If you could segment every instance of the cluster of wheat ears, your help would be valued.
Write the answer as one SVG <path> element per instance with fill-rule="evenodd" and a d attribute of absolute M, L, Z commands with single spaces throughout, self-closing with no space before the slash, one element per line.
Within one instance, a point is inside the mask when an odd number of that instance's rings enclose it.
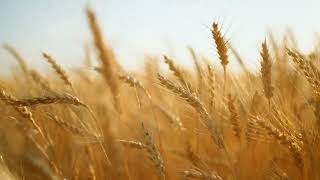
<path fill-rule="evenodd" d="M 320 70 L 316 67 L 319 62 L 319 46 L 309 53 L 300 52 L 294 36 L 289 30 L 283 41 L 277 42 L 272 36 L 261 44 L 260 72 L 254 72 L 246 67 L 244 61 L 234 47 L 224 38 L 220 23 L 214 22 L 211 29 L 213 42 L 216 48 L 217 56 L 210 60 L 199 55 L 189 47 L 190 54 L 194 62 L 195 70 L 187 70 L 177 66 L 172 58 L 166 55 L 162 58 L 146 57 L 144 73 L 128 74 L 118 63 L 112 49 L 104 40 L 94 12 L 89 7 L 86 11 L 99 66 L 93 68 L 90 48 L 86 48 L 86 54 L 83 67 L 66 72 L 48 52 L 42 52 L 43 59 L 51 65 L 54 72 L 44 75 L 28 66 L 24 57 L 9 45 L 2 46 L 18 61 L 19 69 L 15 69 L 10 78 L 2 78 L 0 82 L 0 173 L 1 179 L 192 179 L 319 179 L 320 151 Z M 233 74 L 229 69 L 230 55 L 237 61 L 242 72 Z M 162 61 L 168 66 L 168 72 L 160 72 L 158 63 Z M 212 65 L 219 59 L 222 67 Z"/>

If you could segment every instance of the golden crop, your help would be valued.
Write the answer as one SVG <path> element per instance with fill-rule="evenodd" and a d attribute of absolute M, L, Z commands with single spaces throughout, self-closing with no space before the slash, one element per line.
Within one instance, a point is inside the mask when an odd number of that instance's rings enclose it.
<path fill-rule="evenodd" d="M 224 37 L 219 23 L 214 22 L 212 26 L 212 41 L 216 46 L 217 56 L 210 59 L 204 59 L 191 48 L 189 50 L 195 64 L 195 69 L 183 69 L 177 65 L 172 57 L 166 56 L 162 59 L 146 58 L 144 72 L 130 74 L 118 64 L 111 47 L 104 41 L 96 16 L 90 8 L 86 10 L 99 65 L 92 68 L 92 59 L 88 51 L 82 68 L 67 71 L 47 52 L 42 53 L 43 57 L 52 67 L 52 73 L 42 74 L 28 65 L 23 56 L 8 44 L 3 47 L 17 60 L 20 67 L 10 78 L 2 78 L 0 82 L 0 176 L 4 179 L 133 179 L 288 179 L 319 179 L 320 151 L 320 72 L 318 68 L 320 53 L 316 49 L 308 53 L 301 53 L 295 44 L 289 44 L 285 41 L 278 43 L 272 38 L 261 43 L 261 72 L 253 72 L 245 66 L 245 61 Z M 228 70 L 228 63 L 236 59 L 243 72 L 237 73 Z M 161 60 L 168 66 L 168 73 L 160 72 L 158 67 Z M 222 67 L 215 67 L 213 62 L 220 62 Z"/>

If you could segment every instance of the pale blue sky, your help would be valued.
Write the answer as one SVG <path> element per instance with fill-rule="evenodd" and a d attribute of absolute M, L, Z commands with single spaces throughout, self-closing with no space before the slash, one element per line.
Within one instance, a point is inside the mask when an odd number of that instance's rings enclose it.
<path fill-rule="evenodd" d="M 105 37 L 112 44 L 120 61 L 125 67 L 134 68 L 142 65 L 142 59 L 145 54 L 161 55 L 174 53 L 182 64 L 187 65 L 191 63 L 186 50 L 186 46 L 190 45 L 205 56 L 211 57 L 216 60 L 216 55 L 210 33 L 208 28 L 215 19 L 224 24 L 223 30 L 231 41 L 248 60 L 248 64 L 254 66 L 259 55 L 259 44 L 265 38 L 267 28 L 274 30 L 276 35 L 280 37 L 287 27 L 292 27 L 303 49 L 307 50 L 312 48 L 313 39 L 316 32 L 320 31 L 320 0 L 270 0 L 266 1 L 250 0 L 67 0 L 63 1 L 55 0 L 0 0 L 0 43 L 9 43 L 17 48 L 30 62 L 31 66 L 44 67 L 45 63 L 41 59 L 40 52 L 45 51 L 53 55 L 60 63 L 69 68 L 75 65 L 79 66 L 83 59 L 83 47 L 91 38 L 84 9 L 88 3 L 96 11 L 99 21 L 102 26 Z M 1 71 L 10 67 L 16 62 L 1 48 L 0 57 Z"/>

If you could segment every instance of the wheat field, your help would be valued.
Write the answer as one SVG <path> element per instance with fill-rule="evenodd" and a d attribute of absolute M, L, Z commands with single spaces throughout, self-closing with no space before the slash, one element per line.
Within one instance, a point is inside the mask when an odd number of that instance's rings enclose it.
<path fill-rule="evenodd" d="M 192 48 L 188 49 L 194 63 L 194 69 L 185 69 L 180 67 L 173 58 L 166 55 L 161 58 L 147 57 L 140 73 L 128 73 L 118 62 L 109 43 L 105 41 L 96 16 L 93 9 L 86 9 L 88 26 L 92 33 L 92 47 L 95 51 L 86 50 L 86 58 L 80 62 L 83 68 L 68 70 L 61 66 L 58 59 L 48 52 L 38 52 L 51 68 L 51 72 L 43 73 L 29 66 L 26 57 L 9 44 L 2 45 L 17 63 L 17 67 L 9 78 L 0 78 L 0 109 L 1 113 L 0 130 L 0 179 L 51 179 L 55 180 L 84 179 L 198 179 L 223 180 L 272 179 L 276 180 L 293 179 L 320 179 L 319 167 L 320 163 L 320 95 L 319 46 L 308 52 L 302 52 L 291 33 L 286 34 L 281 42 L 271 36 L 260 44 L 260 62 L 259 71 L 253 71 L 245 65 L 246 60 L 239 55 L 236 48 L 229 43 L 221 29 L 221 23 L 215 22 L 211 25 L 212 42 L 215 46 L 215 57 L 204 58 Z M 241 71 L 237 73 L 231 71 L 228 63 L 233 60 L 237 62 Z M 167 71 L 161 71 L 160 62 L 166 64 Z M 94 61 L 100 65 L 93 67 Z"/>

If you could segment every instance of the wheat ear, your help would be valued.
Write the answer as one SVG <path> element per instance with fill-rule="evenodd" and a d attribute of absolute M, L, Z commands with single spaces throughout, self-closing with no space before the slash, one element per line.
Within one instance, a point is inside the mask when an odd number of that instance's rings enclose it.
<path fill-rule="evenodd" d="M 172 82 L 159 74 L 158 77 L 159 80 L 161 85 L 165 87 L 172 92 L 183 99 L 197 111 L 200 115 L 209 132 L 211 137 L 215 143 L 220 148 L 225 149 L 225 146 L 222 134 L 218 128 L 214 123 L 211 118 L 207 110 L 201 100 L 195 95 L 183 88 L 176 85 Z"/>
<path fill-rule="evenodd" d="M 73 88 L 73 86 L 69 78 L 69 77 L 64 69 L 57 63 L 55 59 L 54 59 L 49 55 L 47 53 L 43 52 L 42 54 L 43 56 L 48 62 L 59 76 L 64 82 L 72 88 Z"/>
<path fill-rule="evenodd" d="M 160 175 L 161 179 L 165 179 L 165 168 L 164 164 L 163 159 L 160 153 L 157 149 L 154 143 L 154 141 L 151 134 L 150 134 L 149 130 L 145 127 L 143 123 L 142 124 L 143 135 L 146 144 L 146 148 L 149 154 L 151 159 L 158 170 Z"/>
<path fill-rule="evenodd" d="M 210 172 L 206 172 L 197 168 L 198 169 L 191 169 L 183 171 L 183 175 L 184 179 L 190 178 L 194 178 L 210 180 L 222 180 L 222 178 L 218 175 L 216 173 Z"/>
<path fill-rule="evenodd" d="M 230 93 L 228 96 L 228 104 L 227 102 L 229 113 L 230 111 L 230 119 L 233 129 L 234 132 L 236 137 L 238 137 L 240 140 L 241 130 L 239 120 L 239 116 L 238 114 L 234 103 L 235 99 Z"/>
<path fill-rule="evenodd" d="M 6 104 L 16 106 L 20 106 L 18 107 L 25 106 L 30 106 L 48 104 L 54 104 L 52 103 L 61 104 L 70 104 L 84 106 L 86 107 L 79 99 L 69 94 L 63 93 L 62 94 L 54 93 L 48 96 L 40 96 L 28 98 L 20 99 L 18 99 L 9 94 L 2 90 L 0 93 L 0 100 L 4 101 Z"/>
<path fill-rule="evenodd" d="M 303 167 L 304 163 L 303 158 L 303 152 L 302 148 L 296 140 L 296 139 L 292 137 L 285 133 L 283 133 L 277 128 L 271 124 L 271 123 L 264 120 L 260 117 L 259 116 L 255 116 L 251 119 L 255 122 L 261 127 L 266 130 L 269 134 L 271 136 L 278 140 L 279 142 L 291 152 L 295 160 L 298 167 Z"/>
<path fill-rule="evenodd" d="M 149 99 L 151 99 L 151 96 L 147 89 L 146 89 L 140 81 L 133 77 L 129 75 L 119 75 L 119 79 L 120 79 L 131 86 L 132 87 L 136 87 L 140 89 L 146 94 Z"/>
<path fill-rule="evenodd" d="M 40 127 L 36 122 L 33 117 L 33 114 L 32 113 L 27 107 L 23 106 L 21 107 L 17 106 L 13 106 L 16 111 L 20 113 L 23 117 L 27 119 L 31 122 L 33 126 L 38 132 L 42 137 L 44 141 L 45 139 L 46 141 L 46 138 L 43 132 Z"/>
<path fill-rule="evenodd" d="M 223 66 L 224 74 L 224 79 L 226 82 L 226 69 L 229 62 L 228 57 L 228 52 L 227 43 L 221 33 L 221 31 L 219 27 L 218 23 L 214 22 L 212 25 L 212 31 L 211 29 L 213 39 L 214 39 L 216 46 L 220 61 L 221 65 Z"/>
<path fill-rule="evenodd" d="M 113 97 L 115 108 L 119 111 L 117 112 L 121 112 L 119 98 L 119 87 L 118 82 L 116 76 L 116 72 L 120 70 L 116 67 L 120 68 L 116 61 L 113 53 L 111 48 L 107 46 L 105 41 L 104 41 L 102 33 L 95 14 L 90 8 L 87 8 L 87 11 L 86 11 L 89 22 L 90 27 L 94 40 L 94 42 L 99 54 L 99 58 L 102 66 L 102 75 L 103 73 L 105 79 L 111 90 Z"/>
<path fill-rule="evenodd" d="M 11 106 L 23 117 L 29 120 L 38 133 L 40 134 L 44 141 L 45 139 L 46 141 L 46 138 L 43 132 L 37 122 L 34 120 L 32 112 L 26 107 L 24 106 L 18 106 L 15 104 L 8 104 L 4 99 L 4 103 L 5 103 Z M 1 94 L 0 92 L 0 99 L 3 100 L 3 98 L 2 96 L 4 91 L 3 89 Z M 8 97 L 11 99 L 15 99 L 15 97 L 11 96 Z"/>
<path fill-rule="evenodd" d="M 200 159 L 200 158 L 192 149 L 192 147 L 190 143 L 188 141 L 186 144 L 186 156 L 191 163 L 196 167 L 203 167 L 207 165 Z"/>
<path fill-rule="evenodd" d="M 208 76 L 209 92 L 209 105 L 210 109 L 208 110 L 212 111 L 214 108 L 214 100 L 216 92 L 215 93 L 216 87 L 216 82 L 215 73 L 211 65 L 208 64 L 207 69 L 208 67 Z"/>
<path fill-rule="evenodd" d="M 56 115 L 49 113 L 48 114 L 48 115 L 50 118 L 52 120 L 59 126 L 66 130 L 67 131 L 69 131 L 80 136 L 85 137 L 97 138 L 97 135 L 94 134 L 90 132 L 75 126 L 76 125 L 72 125 L 72 124 L 62 120 Z"/>
<path fill-rule="evenodd" d="M 4 46 L 3 44 L 3 48 L 9 52 L 17 61 L 20 67 L 25 74 L 28 75 L 29 70 L 25 60 L 14 47 L 10 46 L 9 44 L 5 44 Z"/>
<path fill-rule="evenodd" d="M 50 83 L 43 78 L 37 71 L 33 70 L 30 71 L 31 76 L 35 83 L 37 83 L 37 85 L 38 85 L 43 89 L 49 92 L 53 90 L 52 89 L 50 86 Z"/>
<path fill-rule="evenodd" d="M 169 58 L 166 56 L 164 56 L 165 62 L 169 67 L 169 68 L 174 74 L 183 86 L 184 86 L 188 88 L 190 88 L 190 84 L 189 84 L 186 82 L 184 76 L 183 78 L 183 74 L 179 68 L 174 64 L 173 60 Z"/>
<path fill-rule="evenodd" d="M 270 105 L 270 101 L 273 95 L 273 89 L 274 89 L 271 84 L 271 67 L 272 65 L 268 49 L 266 41 L 265 40 L 262 44 L 261 50 L 260 54 L 262 59 L 261 64 L 261 71 L 264 93 L 269 102 L 269 106 Z"/>
<path fill-rule="evenodd" d="M 317 72 L 314 72 L 314 70 L 310 64 L 302 55 L 295 51 L 287 48 L 287 54 L 291 57 L 295 64 L 297 64 L 300 69 L 305 77 L 309 83 L 315 94 L 319 97 L 320 97 L 320 90 L 319 92 L 320 86 L 320 82 L 318 78 L 317 77 Z"/>
<path fill-rule="evenodd" d="M 180 131 L 184 131 L 185 129 L 183 124 L 181 120 L 180 121 L 180 117 L 168 111 L 167 109 L 156 103 L 153 105 L 169 120 L 170 124 L 172 124 L 176 126 Z"/>
<path fill-rule="evenodd" d="M 146 149 L 147 147 L 146 145 L 141 142 L 137 141 L 122 140 L 117 140 L 123 144 L 128 146 L 132 148 L 139 149 Z"/>

